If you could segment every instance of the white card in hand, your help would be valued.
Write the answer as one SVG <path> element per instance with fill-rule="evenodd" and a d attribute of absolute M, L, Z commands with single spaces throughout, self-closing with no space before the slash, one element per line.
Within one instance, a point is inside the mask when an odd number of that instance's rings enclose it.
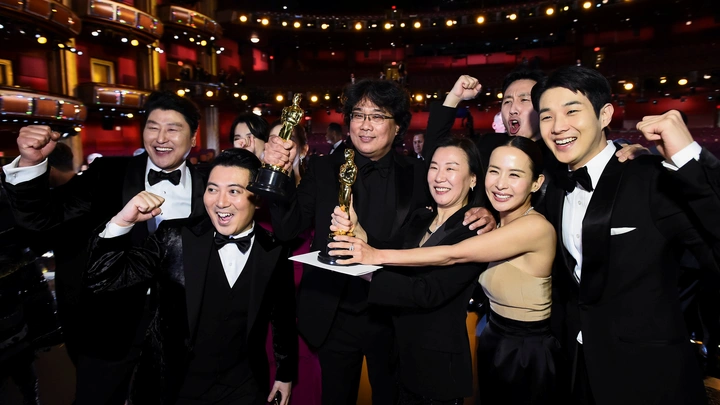
<path fill-rule="evenodd" d="M 321 262 L 317 259 L 319 251 L 314 251 L 306 254 L 290 257 L 291 260 L 303 263 L 344 274 L 354 276 L 359 276 L 371 273 L 381 268 L 383 266 L 368 265 L 356 264 L 348 266 L 330 265 Z"/>

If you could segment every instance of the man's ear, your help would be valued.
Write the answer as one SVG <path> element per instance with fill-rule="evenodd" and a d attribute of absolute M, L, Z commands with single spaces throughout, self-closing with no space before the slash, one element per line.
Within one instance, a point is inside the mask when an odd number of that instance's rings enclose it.
<path fill-rule="evenodd" d="M 192 135 L 191 140 L 191 148 L 194 148 L 196 146 L 197 136 L 197 131 L 196 133 Z"/>
<path fill-rule="evenodd" d="M 610 123 L 612 119 L 612 117 L 614 113 L 614 108 L 612 104 L 611 103 L 607 103 L 601 108 L 600 113 L 599 119 L 601 123 L 601 128 L 606 128 Z"/>

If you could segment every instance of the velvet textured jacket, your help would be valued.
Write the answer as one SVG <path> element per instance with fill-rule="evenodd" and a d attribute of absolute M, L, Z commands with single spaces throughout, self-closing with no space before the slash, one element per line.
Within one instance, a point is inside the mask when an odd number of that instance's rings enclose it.
<path fill-rule="evenodd" d="M 473 393 L 472 359 L 466 326 L 467 306 L 477 283 L 478 276 L 487 267 L 487 263 L 464 263 L 450 266 L 430 266 L 397 268 L 389 267 L 374 274 L 370 286 L 368 302 L 385 307 L 392 315 L 399 355 L 398 378 L 401 384 L 410 391 L 428 398 L 447 400 L 464 397 L 471 397 Z M 477 234 L 461 223 L 470 206 L 466 206 L 447 219 L 443 228 L 433 234 L 426 242 L 424 247 L 456 244 Z M 415 212 L 403 232 L 404 238 L 403 249 L 417 248 L 436 214 L 422 207 Z"/>
<path fill-rule="evenodd" d="M 213 240 L 215 230 L 208 217 L 195 219 L 164 221 L 142 248 L 132 248 L 128 235 L 107 239 L 96 237 L 91 241 L 90 263 L 84 277 L 85 285 L 93 292 L 117 291 L 152 280 L 158 284 L 158 305 L 145 337 L 142 355 L 131 390 L 133 404 L 173 404 L 186 374 L 188 362 L 192 355 L 211 250 L 216 249 Z M 268 393 L 269 370 L 265 347 L 268 324 L 272 324 L 274 356 L 277 367 L 276 380 L 286 382 L 293 381 L 297 374 L 298 348 L 295 318 L 293 269 L 288 259 L 288 251 L 268 232 L 256 224 L 255 238 L 244 272 L 251 271 L 251 292 L 248 315 L 247 340 L 250 367 L 262 393 Z"/>

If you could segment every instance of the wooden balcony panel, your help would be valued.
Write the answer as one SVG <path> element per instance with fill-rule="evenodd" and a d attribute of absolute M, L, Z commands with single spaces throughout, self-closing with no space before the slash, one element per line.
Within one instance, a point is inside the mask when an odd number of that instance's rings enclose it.
<path fill-rule="evenodd" d="M 40 121 L 45 123 L 62 122 L 84 122 L 86 115 L 86 109 L 83 104 L 73 99 L 47 95 L 43 94 L 26 91 L 19 91 L 11 89 L 0 89 L 0 117 L 10 117 L 27 120 Z"/>
<path fill-rule="evenodd" d="M 222 34 L 222 29 L 218 23 L 207 16 L 189 9 L 173 5 L 164 5 L 158 7 L 158 15 L 163 22 L 167 24 L 171 24 L 182 28 L 193 29 L 198 33 L 219 38 Z"/>
<path fill-rule="evenodd" d="M 46 28 L 51 31 L 69 38 L 73 38 L 81 32 L 81 25 L 79 17 L 73 13 L 71 9 L 59 2 L 51 0 L 0 0 L 0 9 L 6 9 L 10 10 L 12 16 L 36 25 L 41 28 Z"/>
<path fill-rule="evenodd" d="M 161 22 L 153 16 L 125 4 L 108 0 L 81 0 L 80 5 L 80 14 L 91 18 L 96 21 L 118 27 L 122 27 L 129 33 L 139 34 L 146 41 L 151 42 L 162 37 L 163 31 L 163 26 Z"/>
<path fill-rule="evenodd" d="M 107 106 L 130 109 L 141 109 L 145 102 L 146 98 L 151 92 L 132 88 L 121 87 L 99 83 L 84 83 L 79 85 L 77 89 L 78 97 L 85 103 L 90 106 L 102 107 Z"/>
<path fill-rule="evenodd" d="M 115 17 L 115 13 L 113 5 L 108 3 L 98 2 L 94 2 L 89 5 L 90 9 L 88 15 L 101 19 L 113 21 Z"/>

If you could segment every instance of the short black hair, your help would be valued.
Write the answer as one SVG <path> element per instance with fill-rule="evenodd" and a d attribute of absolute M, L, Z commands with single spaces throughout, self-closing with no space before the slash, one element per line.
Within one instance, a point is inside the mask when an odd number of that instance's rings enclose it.
<path fill-rule="evenodd" d="M 58 142 L 56 145 L 54 150 L 47 157 L 49 166 L 61 171 L 74 171 L 73 158 L 73 153 L 70 147 L 63 143 Z"/>
<path fill-rule="evenodd" d="M 252 113 L 244 113 L 237 116 L 230 127 L 229 140 L 232 145 L 234 141 L 235 130 L 238 124 L 245 123 L 248 127 L 249 131 L 253 134 L 254 137 L 263 141 L 267 142 L 269 138 L 269 132 L 270 128 L 266 120 L 260 116 Z"/>
<path fill-rule="evenodd" d="M 343 94 L 343 112 L 345 124 L 349 126 L 351 113 L 356 106 L 363 100 L 368 100 L 380 108 L 387 110 L 394 119 L 399 128 L 398 132 L 395 139 L 401 141 L 409 126 L 412 115 L 410 109 L 410 96 L 399 84 L 389 80 L 385 80 L 364 79 L 354 84 L 348 85 Z"/>
<path fill-rule="evenodd" d="M 339 135 L 337 136 L 342 136 L 343 134 L 342 127 L 340 124 L 334 123 L 330 123 L 328 126 L 327 131 Z"/>
<path fill-rule="evenodd" d="M 144 128 L 147 122 L 147 118 L 155 109 L 166 110 L 171 110 L 176 111 L 183 115 L 190 128 L 191 136 L 194 136 L 198 128 L 201 115 L 197 106 L 190 100 L 169 91 L 153 91 L 147 98 L 144 106 L 145 114 L 145 121 L 143 127 Z"/>
<path fill-rule="evenodd" d="M 256 177 L 261 164 L 260 160 L 251 152 L 247 150 L 239 148 L 232 148 L 224 151 L 217 155 L 210 165 L 210 171 L 218 166 L 243 168 L 249 170 L 251 182 Z"/>
<path fill-rule="evenodd" d="M 597 117 L 599 117 L 601 108 L 612 101 L 612 92 L 611 87 L 607 79 L 600 73 L 596 70 L 585 67 L 573 65 L 561 68 L 552 73 L 547 79 L 542 82 L 538 82 L 533 88 L 532 93 L 532 100 L 535 110 L 539 112 L 539 100 L 544 92 L 553 88 L 565 88 L 575 93 L 579 93 L 585 96 L 591 103 Z"/>
<path fill-rule="evenodd" d="M 470 172 L 476 176 L 476 187 L 468 192 L 468 205 L 473 206 L 485 206 L 485 198 L 484 187 L 485 169 L 483 166 L 479 150 L 473 141 L 466 137 L 452 136 L 438 141 L 433 154 L 440 148 L 445 147 L 457 147 L 464 151 L 468 160 Z"/>
<path fill-rule="evenodd" d="M 527 155 L 530 159 L 531 162 L 532 178 L 535 182 L 543 172 L 544 168 L 542 151 L 536 142 L 528 138 L 517 136 L 513 136 L 502 146 L 507 146 L 517 148 Z"/>
<path fill-rule="evenodd" d="M 537 69 L 531 69 L 523 65 L 520 65 L 503 78 L 502 89 L 502 93 L 504 94 L 509 86 L 514 82 L 520 80 L 531 80 L 537 83 L 544 81 L 546 77 L 545 73 Z"/>

